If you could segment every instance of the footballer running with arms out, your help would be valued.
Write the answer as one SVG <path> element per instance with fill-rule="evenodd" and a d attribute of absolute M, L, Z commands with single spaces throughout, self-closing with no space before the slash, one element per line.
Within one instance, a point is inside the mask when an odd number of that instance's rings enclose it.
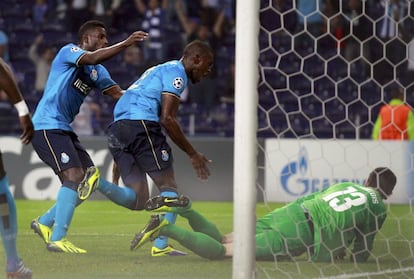
<path fill-rule="evenodd" d="M 24 266 L 23 262 L 19 256 L 16 245 L 17 233 L 17 213 L 15 201 L 10 191 L 8 179 L 3 163 L 2 156 L 0 150 L 0 206 L 1 210 L 0 227 L 0 231 L 3 242 L 6 259 L 6 278 L 11 279 L 28 279 L 32 278 L 32 271 Z M 23 144 L 29 144 L 33 138 L 34 130 L 28 108 L 18 87 L 11 70 L 2 58 L 0 58 L 0 89 L 4 91 L 17 109 L 22 131 L 20 138 Z"/>
<path fill-rule="evenodd" d="M 184 134 L 177 118 L 177 114 L 180 103 L 180 96 L 189 82 L 196 83 L 209 75 L 213 64 L 213 53 L 210 46 L 198 39 L 186 45 L 180 60 L 174 60 L 154 66 L 143 73 L 141 77 L 130 86 L 116 104 L 114 110 L 114 122 L 108 127 L 108 145 L 115 162 L 115 184 L 120 175 L 125 185 L 132 188 L 139 194 L 137 208 L 143 209 L 149 197 L 147 175 L 153 180 L 160 193 L 157 199 L 158 206 L 162 208 L 173 206 L 186 207 L 189 202 L 188 198 L 178 194 L 173 164 L 173 156 L 164 131 L 178 147 L 187 154 L 198 177 L 203 181 L 207 180 L 210 173 L 208 165 L 211 161 L 207 159 L 205 155 L 197 151 L 187 139 Z M 180 255 L 186 254 L 168 245 L 166 236 L 155 239 L 151 252 L 151 256 Z M 175 223 L 176 213 L 169 213 L 164 217 L 171 224 Z"/>
<path fill-rule="evenodd" d="M 58 192 L 55 204 L 42 215 L 31 222 L 31 228 L 41 237 L 49 251 L 72 253 L 85 253 L 86 251 L 69 242 L 66 237 L 76 206 L 89 197 L 96 188 L 111 200 L 126 207 L 132 207 L 135 202 L 136 196 L 135 192 L 129 188 L 119 187 L 101 178 L 98 170 L 94 165 L 89 155 L 80 142 L 70 125 L 74 118 L 79 112 L 79 108 L 92 88 L 96 88 L 104 94 L 119 99 L 123 92 L 117 83 L 113 81 L 107 69 L 99 63 L 111 58 L 133 44 L 141 42 L 147 38 L 148 34 L 141 31 L 134 32 L 126 39 L 109 47 L 105 25 L 101 21 L 92 20 L 85 22 L 78 30 L 78 44 L 68 43 L 60 49 L 53 61 L 43 96 L 39 102 L 33 118 L 35 132 L 32 144 L 40 159 L 52 168 L 59 178 L 62 184 Z"/>
<path fill-rule="evenodd" d="M 331 262 L 344 259 L 348 251 L 351 261 L 358 262 L 365 262 L 371 253 L 376 233 L 381 229 L 387 214 L 384 202 L 392 193 L 396 183 L 396 176 L 389 168 L 381 167 L 375 169 L 369 174 L 365 186 L 359 185 L 352 182 L 346 182 L 333 185 L 326 189 L 300 198 L 259 218 L 256 223 L 256 260 L 274 260 L 275 256 L 279 259 L 289 259 L 307 253 L 312 261 L 319 262 Z M 158 208 L 157 203 L 157 196 L 147 202 L 146 208 L 153 211 L 168 211 L 175 212 L 187 219 L 193 231 L 182 228 L 172 224 L 161 214 L 151 216 L 150 222 L 131 242 L 131 250 L 138 248 L 148 241 L 160 235 L 166 236 L 176 240 L 182 245 L 200 256 L 210 259 L 220 259 L 233 256 L 232 234 L 223 236 L 219 231 L 216 226 L 191 207 L 191 203 L 186 207 L 170 207 Z"/>

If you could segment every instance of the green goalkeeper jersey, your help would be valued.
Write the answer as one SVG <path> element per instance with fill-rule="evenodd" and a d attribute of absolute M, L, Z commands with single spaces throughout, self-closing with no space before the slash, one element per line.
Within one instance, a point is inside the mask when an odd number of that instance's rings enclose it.
<path fill-rule="evenodd" d="M 373 246 L 375 236 L 383 224 L 386 218 L 386 208 L 379 193 L 372 188 L 359 185 L 349 182 L 334 185 L 320 192 L 314 193 L 303 200 L 303 205 L 309 212 L 313 220 L 315 232 L 314 233 L 314 253 L 311 260 L 318 261 L 330 261 L 343 254 L 345 248 L 349 246 L 353 243 L 352 254 L 354 258 L 357 262 L 366 261 Z"/>

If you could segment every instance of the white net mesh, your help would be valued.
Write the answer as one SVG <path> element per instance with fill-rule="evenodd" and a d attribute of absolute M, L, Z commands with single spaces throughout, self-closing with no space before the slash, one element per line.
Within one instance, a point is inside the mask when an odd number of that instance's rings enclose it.
<path fill-rule="evenodd" d="M 412 156 L 414 149 L 411 144 L 370 140 L 374 124 L 381 106 L 389 102 L 393 91 L 402 87 L 405 93 L 405 103 L 414 104 L 412 89 L 414 78 L 412 61 L 414 30 L 414 5 L 409 1 L 353 1 L 330 1 L 298 0 L 294 1 L 261 0 L 260 14 L 259 103 L 259 137 L 277 139 L 259 145 L 259 151 L 264 159 L 257 166 L 265 178 L 264 184 L 259 187 L 266 203 L 263 213 L 278 206 L 266 202 L 277 201 L 283 204 L 300 196 L 324 188 L 333 183 L 350 179 L 363 183 L 370 170 L 381 165 L 389 167 L 396 173 L 399 180 L 397 186 L 402 188 L 391 200 L 385 225 L 378 234 L 368 264 L 353 264 L 348 260 L 328 264 L 310 263 L 306 254 L 290 261 L 258 262 L 258 271 L 262 278 L 414 278 L 414 229 L 412 213 L 412 190 L 408 189 L 413 175 Z M 283 175 L 287 174 L 290 180 L 283 181 Z"/>

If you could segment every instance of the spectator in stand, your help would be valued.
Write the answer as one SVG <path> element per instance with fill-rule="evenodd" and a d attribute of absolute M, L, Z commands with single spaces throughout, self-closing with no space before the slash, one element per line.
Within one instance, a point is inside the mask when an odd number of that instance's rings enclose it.
<path fill-rule="evenodd" d="M 224 103 L 234 103 L 235 93 L 235 64 L 233 60 L 230 65 L 230 67 L 228 75 L 226 79 L 225 87 L 222 96 L 220 97 L 220 101 Z"/>
<path fill-rule="evenodd" d="M 188 42 L 197 39 L 207 43 L 212 48 L 214 53 L 220 46 L 221 40 L 223 36 L 223 28 L 225 17 L 225 11 L 226 7 L 222 7 L 221 11 L 215 17 L 214 24 L 211 29 L 207 22 L 202 21 L 198 18 L 189 18 L 184 8 L 184 4 L 182 0 L 176 0 L 176 11 L 181 24 L 183 28 Z M 189 84 L 190 101 L 198 104 L 204 106 L 207 118 L 211 107 L 219 100 L 216 88 L 217 87 L 215 79 L 217 76 L 216 70 L 213 69 L 209 77 L 208 77 L 196 84 Z M 201 15 L 201 18 L 206 18 L 206 15 Z"/>
<path fill-rule="evenodd" d="M 93 101 L 93 97 L 87 96 L 84 101 L 80 107 L 79 111 L 71 125 L 74 131 L 77 135 L 84 136 L 91 136 L 95 134 L 100 132 L 99 128 L 101 119 L 101 110 L 99 105 Z"/>
<path fill-rule="evenodd" d="M 145 42 L 144 47 L 144 56 L 146 60 L 151 62 L 158 63 L 165 61 L 165 51 L 163 45 L 164 30 L 163 25 L 165 21 L 165 13 L 164 9 L 167 5 L 168 0 L 161 0 L 164 2 L 161 4 L 160 0 L 149 0 L 147 6 L 143 0 L 135 0 L 137 10 L 143 15 L 142 30 L 149 34 L 149 39 Z"/>
<path fill-rule="evenodd" d="M 348 10 L 345 18 L 347 29 L 345 36 L 349 35 L 345 41 L 345 46 L 344 55 L 347 61 L 352 61 L 355 59 L 363 58 L 360 65 L 365 73 L 368 74 L 369 70 L 369 65 L 367 61 L 370 61 L 370 51 L 369 44 L 366 40 L 373 35 L 373 28 L 372 23 L 368 16 L 368 2 L 364 7 L 361 0 L 348 0 Z"/>
<path fill-rule="evenodd" d="M 121 67 L 124 67 L 132 76 L 133 74 L 133 80 L 131 80 L 131 82 L 136 80 L 136 77 L 141 75 L 145 70 L 149 68 L 152 64 L 148 63 L 145 61 L 143 53 L 140 47 L 136 45 L 133 45 L 125 49 L 122 62 L 121 63 Z"/>
<path fill-rule="evenodd" d="M 309 49 L 314 47 L 316 38 L 320 37 L 326 30 L 325 20 L 323 16 L 325 6 L 324 5 L 325 0 L 293 0 L 296 1 L 296 27 L 294 33 L 295 35 L 294 40 L 294 44 L 295 50 L 305 49 Z M 317 40 L 319 46 L 330 49 L 334 47 L 334 43 L 332 41 L 332 37 L 328 36 L 323 37 L 325 38 Z"/>
<path fill-rule="evenodd" d="M 78 31 L 81 25 L 89 19 L 90 19 L 92 14 L 91 13 L 89 4 L 90 0 L 72 0 L 68 7 L 66 14 L 67 24 L 66 23 L 67 28 L 67 31 L 72 33 L 77 34 Z"/>
<path fill-rule="evenodd" d="M 264 3 L 262 9 L 260 13 L 260 24 L 264 29 L 268 31 L 272 31 L 277 30 L 277 35 L 283 35 L 287 32 L 293 33 L 295 29 L 296 21 L 296 11 L 293 9 L 291 1 L 273 0 L 271 4 L 269 3 Z"/>
<path fill-rule="evenodd" d="M 42 51 L 40 56 L 39 53 L 39 47 L 43 41 L 43 35 L 38 35 L 33 42 L 29 49 L 28 55 L 30 59 L 34 64 L 36 68 L 36 77 L 34 86 L 35 88 L 35 92 L 36 96 L 40 97 L 43 93 L 49 73 L 52 62 L 55 56 L 55 50 L 51 47 L 46 46 Z"/>
<path fill-rule="evenodd" d="M 401 36 L 398 24 L 403 18 L 407 16 L 407 5 L 406 1 L 398 0 L 380 0 L 376 7 L 381 10 L 381 16 L 376 22 L 376 35 L 380 40 L 380 44 L 377 44 L 372 47 L 372 51 L 373 61 L 378 62 L 374 67 L 374 78 L 382 84 L 384 84 L 396 78 L 394 75 L 394 68 L 405 59 L 406 53 L 405 47 L 401 42 Z"/>
<path fill-rule="evenodd" d="M 390 102 L 381 107 L 379 114 L 374 126 L 372 134 L 372 139 L 377 140 L 414 140 L 414 115 L 412 111 L 410 106 L 404 103 L 405 98 L 404 89 L 398 86 L 392 92 L 392 98 Z"/>
<path fill-rule="evenodd" d="M 312 34 L 315 38 L 321 35 L 324 29 L 324 19 L 322 16 L 324 8 L 324 0 L 296 0 L 297 16 L 297 25 L 296 32 L 300 32 L 305 30 L 305 23 L 306 25 L 306 30 Z"/>
<path fill-rule="evenodd" d="M 38 31 L 47 20 L 48 6 L 47 0 L 36 0 L 32 8 L 32 19 L 34 26 L 35 30 Z"/>
<path fill-rule="evenodd" d="M 223 37 L 223 27 L 225 19 L 225 13 L 226 7 L 223 6 L 219 12 L 214 14 L 213 19 L 213 23 L 211 27 L 209 24 L 209 20 L 207 19 L 211 14 L 209 9 L 201 9 L 199 17 L 189 17 L 184 4 L 183 0 L 176 0 L 175 4 L 176 12 L 178 17 L 185 34 L 186 43 L 190 42 L 193 40 L 198 39 L 208 43 L 213 49 L 217 49 L 221 38 Z"/>
<path fill-rule="evenodd" d="M 92 0 L 91 7 L 93 13 L 93 17 L 94 19 L 102 21 L 108 29 L 112 26 L 114 13 L 118 10 L 122 1 L 123 0 Z"/>
<path fill-rule="evenodd" d="M 235 10 L 235 1 L 233 0 L 225 0 L 219 1 L 213 0 L 207 0 L 205 5 L 207 5 L 211 7 L 213 7 L 218 11 L 222 11 L 220 10 L 224 8 L 225 16 L 228 20 L 232 21 L 234 20 Z M 285 2 L 287 1 L 282 1 Z"/>
<path fill-rule="evenodd" d="M 405 17 L 403 21 L 401 21 L 399 26 L 402 34 L 402 40 L 406 43 L 407 47 L 407 60 L 405 64 L 406 66 L 405 70 L 402 71 L 399 78 L 403 85 L 408 87 L 409 85 L 413 83 L 414 79 L 414 2 L 410 2 L 408 9 L 408 17 Z"/>

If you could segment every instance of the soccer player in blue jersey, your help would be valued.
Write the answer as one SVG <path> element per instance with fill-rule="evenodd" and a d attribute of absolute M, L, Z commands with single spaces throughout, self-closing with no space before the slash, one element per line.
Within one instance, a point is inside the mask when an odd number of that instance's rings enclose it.
<path fill-rule="evenodd" d="M 256 259 L 261 260 L 287 259 L 307 253 L 311 260 L 317 262 L 331 262 L 343 259 L 348 253 L 351 261 L 360 262 L 365 262 L 371 254 L 376 233 L 380 230 L 386 218 L 386 207 L 383 201 L 391 195 L 396 183 L 395 174 L 388 168 L 380 167 L 373 170 L 369 175 L 365 186 L 349 182 L 338 183 L 326 189 L 298 199 L 259 218 L 256 222 L 256 232 L 255 236 L 256 244 Z M 178 213 L 189 221 L 192 231 L 173 225 L 162 215 L 153 215 L 147 226 L 135 236 L 131 243 L 131 249 L 136 249 L 148 241 L 160 235 L 170 237 L 200 256 L 210 259 L 220 259 L 233 256 L 233 243 L 232 234 L 222 235 L 218 230 L 216 226 L 191 207 L 191 202 L 186 207 L 165 207 L 161 209 L 158 205 L 159 197 L 154 197 L 147 202 L 146 209 L 153 211 L 168 211 Z"/>
<path fill-rule="evenodd" d="M 94 165 L 90 157 L 71 128 L 70 124 L 78 113 L 81 105 L 92 88 L 100 90 L 103 94 L 118 99 L 122 95 L 122 91 L 118 84 L 112 80 L 106 68 L 99 63 L 111 58 L 133 44 L 140 42 L 147 38 L 148 34 L 141 31 L 136 31 L 123 41 L 109 46 L 105 27 L 103 23 L 92 19 L 81 26 L 78 33 L 78 44 L 69 43 L 61 48 L 52 63 L 44 93 L 38 105 L 33 117 L 35 132 L 32 144 L 39 157 L 54 170 L 62 184 L 57 196 L 55 205 L 40 217 L 32 221 L 31 227 L 44 241 L 48 250 L 54 252 L 83 253 L 87 251 L 77 247 L 67 240 L 66 236 L 74 213 L 75 207 L 88 197 L 97 188 L 109 198 L 116 203 L 132 207 L 135 203 L 136 195 L 134 191 L 128 188 L 120 187 L 100 178 L 99 171 Z"/>
<path fill-rule="evenodd" d="M 17 215 L 15 202 L 9 188 L 9 183 L 3 163 L 2 156 L 0 150 L 0 206 L 1 210 L 0 227 L 0 231 L 4 247 L 6 258 L 6 278 L 21 279 L 28 279 L 32 278 L 32 271 L 24 266 L 24 265 L 18 254 L 16 245 L 17 231 Z M 11 70 L 2 58 L 0 58 L 0 89 L 4 90 L 17 109 L 21 127 L 23 131 L 20 137 L 22 143 L 27 144 L 32 140 L 34 132 L 32 123 L 28 108 L 14 78 Z"/>
<path fill-rule="evenodd" d="M 187 139 L 184 134 L 176 117 L 180 102 L 180 96 L 190 80 L 195 83 L 208 76 L 213 64 L 213 54 L 211 48 L 202 41 L 193 41 L 186 46 L 180 60 L 173 60 L 153 67 L 144 72 L 141 77 L 130 86 L 119 100 L 114 109 L 114 122 L 108 127 L 108 140 L 109 148 L 117 165 L 124 183 L 139 193 L 137 208 L 143 209 L 145 204 L 149 197 L 148 191 L 147 174 L 151 177 L 160 192 L 159 207 L 176 206 L 186 207 L 189 201 L 186 197 L 178 195 L 173 165 L 173 157 L 163 129 L 175 144 L 187 154 L 198 177 L 202 180 L 206 180 L 210 174 L 208 166 L 210 162 L 205 155 L 197 151 Z M 156 239 L 151 251 L 152 256 L 177 255 L 184 254 L 168 245 L 166 237 L 161 237 Z M 177 215 L 169 212 L 166 217 L 170 223 L 174 223 Z"/>

